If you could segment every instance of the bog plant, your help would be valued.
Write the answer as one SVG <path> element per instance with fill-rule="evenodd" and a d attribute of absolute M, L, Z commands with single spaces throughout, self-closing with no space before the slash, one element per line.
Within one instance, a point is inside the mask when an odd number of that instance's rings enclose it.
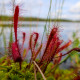
<path fill-rule="evenodd" d="M 23 34 L 23 41 L 20 49 L 19 42 L 18 37 L 16 36 L 20 34 L 17 34 L 18 22 L 19 12 L 19 8 L 18 4 L 15 8 L 14 17 L 14 29 L 15 41 L 10 42 L 10 44 L 8 50 L 8 55 L 6 55 L 0 59 L 0 80 L 44 80 L 42 79 L 47 80 L 45 79 L 50 80 L 61 80 L 65 79 L 66 80 L 70 80 L 74 79 L 75 76 L 77 79 L 77 76 L 74 70 L 72 69 L 71 71 L 67 70 L 62 70 L 59 69 L 59 65 L 65 61 L 66 59 L 67 61 L 67 57 L 64 59 L 62 59 L 62 57 L 69 54 L 73 51 L 75 51 L 80 52 L 80 48 L 77 47 L 76 49 L 74 46 L 74 48 L 63 54 L 62 51 L 72 44 L 72 41 L 71 40 L 67 42 L 64 45 L 63 43 L 64 41 L 60 39 L 59 32 L 59 27 L 55 26 L 54 25 L 49 35 L 48 36 L 45 49 L 44 48 L 43 54 L 40 58 L 40 59 L 37 60 L 37 57 L 40 53 L 42 49 L 43 51 L 43 47 L 44 47 L 42 43 L 38 46 L 36 47 L 38 41 L 39 35 L 39 33 L 35 32 L 34 32 L 30 35 L 29 44 L 28 50 L 23 50 L 22 51 L 25 40 L 26 33 L 24 31 Z M 25 59 L 26 55 L 29 50 L 31 51 L 31 57 L 30 62 L 26 62 Z M 71 75 L 70 77 L 67 75 Z M 74 77 L 72 76 L 73 74 L 74 76 Z M 66 73 L 64 72 L 66 71 Z"/>

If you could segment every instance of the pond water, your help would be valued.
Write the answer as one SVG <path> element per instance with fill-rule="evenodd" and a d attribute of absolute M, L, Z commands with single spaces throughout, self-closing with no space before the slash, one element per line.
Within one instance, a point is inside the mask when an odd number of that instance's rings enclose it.
<path fill-rule="evenodd" d="M 26 40 L 27 38 L 26 42 L 28 42 L 30 34 L 30 33 L 34 32 L 38 32 L 39 34 L 39 41 L 41 41 L 41 38 L 43 34 L 45 22 L 27 22 L 23 21 L 25 22 L 19 22 L 20 27 L 18 29 L 18 38 L 20 41 L 21 43 L 22 37 L 22 32 L 25 32 L 26 34 Z M 63 41 L 72 40 L 72 36 L 73 32 L 79 31 L 80 33 L 79 29 L 80 31 L 80 23 L 66 22 L 62 22 L 59 24 L 60 28 L 60 35 L 61 39 L 65 40 Z M 6 38 L 6 42 L 8 46 L 8 44 L 10 35 L 10 32 L 11 28 L 7 26 L 6 28 L 5 26 L 3 31 Z M 3 39 L 3 35 L 0 35 L 0 51 L 2 51 L 3 46 L 4 48 Z M 50 30 L 53 26 L 54 22 L 53 21 L 50 25 Z M 11 24 L 11 22 L 3 22 L 3 24 Z M 0 33 L 2 29 L 2 28 L 0 25 Z M 79 32 L 77 36 L 79 37 L 79 33 L 80 34 Z M 49 26 L 49 24 L 46 25 Z"/>

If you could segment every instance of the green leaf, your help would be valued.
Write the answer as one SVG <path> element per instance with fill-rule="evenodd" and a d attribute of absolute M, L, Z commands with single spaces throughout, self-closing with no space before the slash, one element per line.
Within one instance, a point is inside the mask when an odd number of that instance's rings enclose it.
<path fill-rule="evenodd" d="M 73 44 L 73 48 L 78 47 L 79 47 L 79 39 L 78 38 L 74 40 Z"/>

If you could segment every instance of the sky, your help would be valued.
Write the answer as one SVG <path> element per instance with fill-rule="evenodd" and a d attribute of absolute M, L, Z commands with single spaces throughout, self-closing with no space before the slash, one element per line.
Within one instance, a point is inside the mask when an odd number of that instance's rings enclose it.
<path fill-rule="evenodd" d="M 64 0 L 64 3 L 62 8 L 61 5 L 62 7 L 62 2 L 63 0 L 52 0 L 51 12 L 50 13 L 50 18 L 55 18 L 59 17 L 59 14 L 60 16 L 60 18 L 64 19 L 79 20 L 80 20 L 80 0 Z M 34 17 L 47 18 L 48 13 L 50 4 L 50 0 L 15 0 L 15 5 L 19 5 L 20 7 L 20 16 L 30 17 Z M 10 16 L 9 15 L 11 16 L 12 14 L 13 16 L 12 5 L 13 0 L 0 0 L 0 14 L 6 15 Z M 61 16 L 60 14 L 61 13 Z"/>

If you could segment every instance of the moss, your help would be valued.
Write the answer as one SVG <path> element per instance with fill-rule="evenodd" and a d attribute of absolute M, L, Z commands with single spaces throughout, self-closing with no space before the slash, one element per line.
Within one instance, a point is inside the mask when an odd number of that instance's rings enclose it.
<path fill-rule="evenodd" d="M 19 66 L 19 64 L 18 63 L 14 63 L 11 59 L 11 64 L 9 65 L 5 63 L 7 62 L 7 60 L 5 56 L 1 58 L 0 61 L 0 80 L 34 80 L 34 71 L 33 64 L 29 65 L 30 64 L 25 61 L 24 60 L 22 64 L 22 68 L 20 71 Z M 71 80 L 75 77 L 78 75 L 72 72 L 74 72 L 74 69 L 69 69 L 71 70 L 65 69 L 65 70 L 57 68 L 55 71 L 55 74 L 54 72 L 53 68 L 54 69 L 53 67 L 52 69 L 53 63 L 50 63 L 47 67 L 46 72 L 45 70 L 45 74 L 44 74 L 47 79 L 48 80 L 64 80 L 62 79 L 67 80 Z M 37 79 L 39 80 L 43 80 L 42 76 L 38 70 L 37 71 Z M 5 66 L 2 65 L 6 64 Z M 4 61 L 5 59 L 6 61 Z"/>

